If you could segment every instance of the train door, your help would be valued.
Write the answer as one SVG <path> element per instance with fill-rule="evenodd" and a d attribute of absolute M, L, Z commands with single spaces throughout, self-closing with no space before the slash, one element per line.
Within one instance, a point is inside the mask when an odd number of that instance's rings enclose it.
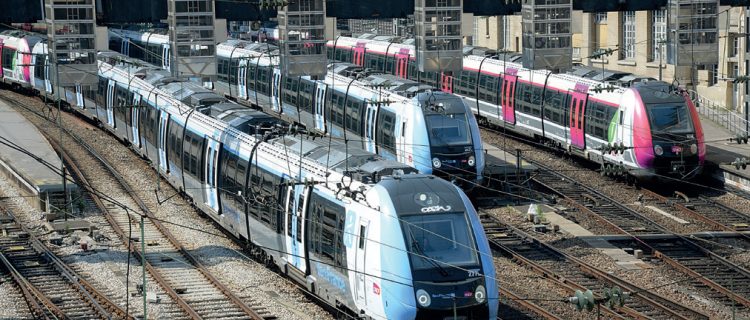
<path fill-rule="evenodd" d="M 115 86 L 115 82 L 109 79 L 107 88 L 106 105 L 107 119 L 107 123 L 110 127 L 114 128 L 115 124 L 113 109 L 114 102 Z"/>
<path fill-rule="evenodd" d="M 131 140 L 132 144 L 136 147 L 140 147 L 139 121 L 141 95 L 135 92 L 133 100 L 133 106 L 131 109 L 131 126 L 132 136 Z"/>
<path fill-rule="evenodd" d="M 238 69 L 237 81 L 238 83 L 238 96 L 241 98 L 246 99 L 248 98 L 247 91 L 247 59 L 240 59 Z"/>
<path fill-rule="evenodd" d="M 162 47 L 162 55 L 161 53 L 162 59 L 162 69 L 169 70 L 171 69 L 171 61 L 170 48 L 169 44 L 163 44 Z"/>
<path fill-rule="evenodd" d="M 376 105 L 367 103 L 367 106 L 365 122 L 365 149 L 370 152 L 377 153 L 376 146 L 375 136 L 377 113 L 378 110 Z"/>
<path fill-rule="evenodd" d="M 159 133 L 158 145 L 159 155 L 159 167 L 163 173 L 169 173 L 168 167 L 167 158 L 167 129 L 169 117 L 169 113 L 160 110 Z"/>
<path fill-rule="evenodd" d="M 501 103 L 503 111 L 503 118 L 505 122 L 511 124 L 515 124 L 516 121 L 515 116 L 515 94 L 517 83 L 517 78 L 515 70 L 511 69 L 507 69 L 504 77 Z"/>
<path fill-rule="evenodd" d="M 585 146 L 585 137 L 584 133 L 585 117 L 585 109 L 587 97 L 588 96 L 587 91 L 588 87 L 577 84 L 575 90 L 571 91 L 570 118 L 570 131 L 571 145 L 582 150 Z"/>
<path fill-rule="evenodd" d="M 407 69 L 409 57 L 408 52 L 407 54 L 403 54 L 399 53 L 400 54 L 396 54 L 396 70 L 395 75 L 396 75 L 402 78 L 406 78 L 407 76 Z"/>
<path fill-rule="evenodd" d="M 124 37 L 123 39 L 122 37 L 121 48 L 121 53 L 127 56 L 129 56 L 130 39 L 126 37 Z"/>
<path fill-rule="evenodd" d="M 358 43 L 354 49 L 353 63 L 360 66 L 364 66 L 365 47 L 365 43 Z"/>
<path fill-rule="evenodd" d="M 205 203 L 208 206 L 217 213 L 219 213 L 219 208 L 217 188 L 217 182 L 219 159 L 219 154 L 221 146 L 219 142 L 208 136 L 205 136 L 206 142 L 204 156 L 203 176 L 205 177 L 203 186 Z"/>
<path fill-rule="evenodd" d="M 321 132 L 326 132 L 325 127 L 325 119 L 324 114 L 326 97 L 327 85 L 319 81 L 316 86 L 316 92 L 314 113 L 315 128 Z"/>
<path fill-rule="evenodd" d="M 273 75 L 271 93 L 272 91 L 271 98 L 271 103 L 273 111 L 281 112 L 280 100 L 281 82 L 281 74 L 279 68 L 273 68 Z"/>
<path fill-rule="evenodd" d="M 287 193 L 285 209 L 286 246 L 287 250 L 287 263 L 295 268 L 305 274 L 307 270 L 306 266 L 305 247 L 304 239 L 306 238 L 304 227 L 304 222 L 306 218 L 306 214 L 307 200 L 310 188 L 309 186 L 301 185 L 294 185 L 287 188 Z"/>
<path fill-rule="evenodd" d="M 81 84 L 80 83 L 76 83 L 75 85 L 76 97 L 76 103 L 79 108 L 83 109 L 85 106 L 84 102 L 84 98 Z"/>
<path fill-rule="evenodd" d="M 366 291 L 367 291 L 365 283 L 366 267 L 366 250 L 368 239 L 367 237 L 369 229 L 369 221 L 364 218 L 360 218 L 358 232 L 358 240 L 356 250 L 356 260 L 355 267 L 356 273 L 355 277 L 357 298 L 362 304 L 366 304 Z"/>

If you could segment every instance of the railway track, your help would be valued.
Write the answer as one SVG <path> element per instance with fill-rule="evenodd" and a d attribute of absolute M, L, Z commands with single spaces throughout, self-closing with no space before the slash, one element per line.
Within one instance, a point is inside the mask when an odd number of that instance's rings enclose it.
<path fill-rule="evenodd" d="M 540 318 L 550 320 L 561 320 L 561 318 L 548 311 L 542 307 L 522 298 L 506 288 L 500 286 L 498 287 L 501 298 L 498 314 L 498 320 L 531 320 Z M 503 298 L 510 300 L 506 303 Z"/>
<path fill-rule="evenodd" d="M 634 211 L 609 198 L 603 194 L 572 179 L 537 163 L 533 163 L 541 169 L 532 179 L 537 183 L 549 189 L 573 203 L 579 210 L 599 220 L 615 232 L 625 234 L 657 234 L 664 233 L 664 230 L 652 221 L 646 218 Z"/>
<path fill-rule="evenodd" d="M 655 199 L 660 205 L 675 209 L 697 220 L 701 221 L 710 225 L 717 230 L 734 232 L 750 230 L 750 215 L 744 213 L 715 201 L 705 196 L 689 197 L 685 193 L 676 192 L 674 198 L 669 198 L 653 191 L 645 189 L 640 190 L 649 197 Z"/>
<path fill-rule="evenodd" d="M 0 211 L 0 267 L 6 269 L 18 287 L 36 319 L 134 319 L 93 286 L 50 251 L 33 233 L 16 220 L 9 208 L 5 208 L 4 213 Z M 10 206 L 6 201 L 2 206 Z"/>
<path fill-rule="evenodd" d="M 137 260 L 145 261 L 146 270 L 153 277 L 172 300 L 180 307 L 178 313 L 165 315 L 173 319 L 189 318 L 194 319 L 275 319 L 276 317 L 265 309 L 259 301 L 250 301 L 250 306 L 244 302 L 221 283 L 185 248 L 174 237 L 154 216 L 144 202 L 134 192 L 118 171 L 92 148 L 72 134 L 68 133 L 99 165 L 98 172 L 105 172 L 106 176 L 89 179 L 83 175 L 75 160 L 61 149 L 52 139 L 48 138 L 55 149 L 62 154 L 65 163 L 80 182 L 81 187 L 85 188 L 111 225 L 123 243 L 129 243 L 129 249 Z M 139 235 L 131 240 L 128 229 L 140 230 L 140 222 L 143 222 L 143 240 Z M 103 196 L 98 190 L 107 190 L 107 196 Z"/>
<path fill-rule="evenodd" d="M 545 277 L 557 283 L 572 294 L 576 290 L 583 290 L 590 289 L 596 293 L 603 292 L 603 289 L 618 286 L 626 291 L 631 292 L 632 296 L 623 307 L 611 309 L 604 307 L 603 311 L 615 318 L 628 319 L 709 319 L 705 314 L 654 294 L 587 264 L 551 246 L 539 241 L 519 230 L 501 223 L 489 214 L 481 213 L 480 217 L 491 246 L 502 254 L 511 258 L 517 263 L 524 265 Z"/>
<path fill-rule="evenodd" d="M 532 161 L 536 165 L 540 168 L 540 173 L 534 177 L 535 181 L 571 201 L 578 209 L 587 213 L 621 234 L 631 236 L 633 240 L 632 245 L 643 249 L 683 273 L 694 278 L 702 285 L 697 287 L 707 287 L 724 296 L 719 300 L 729 305 L 736 302 L 746 307 L 750 307 L 750 296 L 748 290 L 741 290 L 735 283 L 750 283 L 750 272 L 734 263 L 725 259 L 694 242 L 676 233 L 674 239 L 663 239 L 676 245 L 658 245 L 654 241 L 645 239 L 638 236 L 653 234 L 673 234 L 650 219 L 633 210 L 622 205 L 613 199 L 566 176 L 548 169 L 547 167 Z M 680 247 L 684 250 L 675 250 Z"/>

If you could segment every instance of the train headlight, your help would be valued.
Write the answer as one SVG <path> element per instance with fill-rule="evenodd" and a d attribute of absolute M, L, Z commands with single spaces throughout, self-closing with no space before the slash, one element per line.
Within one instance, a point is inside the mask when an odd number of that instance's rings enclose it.
<path fill-rule="evenodd" d="M 484 286 L 483 285 L 479 285 L 476 289 L 474 295 L 475 298 L 478 303 L 484 303 L 486 299 L 486 290 Z"/>
<path fill-rule="evenodd" d="M 474 156 L 470 156 L 468 159 L 467 163 L 468 165 L 473 167 L 475 164 L 476 163 L 475 158 Z"/>
<path fill-rule="evenodd" d="M 655 145 L 654 148 L 654 153 L 658 156 L 664 155 L 663 154 L 663 148 L 659 145 Z"/>
<path fill-rule="evenodd" d="M 697 143 L 696 145 L 695 143 L 690 145 L 690 150 L 692 154 L 697 154 L 698 150 L 698 148 Z"/>
<path fill-rule="evenodd" d="M 440 168 L 442 165 L 441 160 L 437 158 L 433 158 L 432 160 L 432 164 L 434 168 Z"/>
<path fill-rule="evenodd" d="M 416 293 L 417 301 L 420 306 L 424 307 L 428 307 L 431 303 L 431 299 L 429 295 L 425 290 L 421 289 L 418 289 Z"/>

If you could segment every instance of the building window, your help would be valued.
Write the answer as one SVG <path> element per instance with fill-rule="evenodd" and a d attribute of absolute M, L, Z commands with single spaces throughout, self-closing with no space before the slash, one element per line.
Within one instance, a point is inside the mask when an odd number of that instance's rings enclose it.
<path fill-rule="evenodd" d="M 739 55 L 740 47 L 740 37 L 736 34 L 731 34 L 730 36 L 732 40 L 732 57 L 736 57 Z"/>
<path fill-rule="evenodd" d="M 636 34 L 635 17 L 635 11 L 626 11 L 622 13 L 622 42 L 621 59 L 635 59 L 635 38 Z"/>
<path fill-rule="evenodd" d="M 716 64 L 712 65 L 711 64 L 709 71 L 709 86 L 712 86 L 718 83 L 718 65 Z"/>
<path fill-rule="evenodd" d="M 594 15 L 594 19 L 595 23 L 599 24 L 603 24 L 607 22 L 607 17 L 608 13 L 606 12 L 596 12 Z"/>
<path fill-rule="evenodd" d="M 580 53 L 581 49 L 580 47 L 573 47 L 572 50 L 572 58 L 575 59 L 581 59 Z"/>
<path fill-rule="evenodd" d="M 473 29 L 471 45 L 476 46 L 478 45 L 477 41 L 478 35 L 478 27 L 479 21 L 478 23 L 479 17 L 474 17 L 473 22 Z"/>
<path fill-rule="evenodd" d="M 666 9 L 662 9 L 653 11 L 652 20 L 652 61 L 663 61 L 666 57 L 666 52 L 667 28 L 667 24 Z"/>

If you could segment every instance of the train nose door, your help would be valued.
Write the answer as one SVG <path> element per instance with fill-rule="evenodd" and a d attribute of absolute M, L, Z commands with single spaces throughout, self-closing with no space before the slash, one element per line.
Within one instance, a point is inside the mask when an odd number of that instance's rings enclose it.
<path fill-rule="evenodd" d="M 325 119 L 324 115 L 326 98 L 327 85 L 319 81 L 316 87 L 316 92 L 314 114 L 315 128 L 322 133 L 326 133 L 325 126 Z"/>
<path fill-rule="evenodd" d="M 115 89 L 115 83 L 113 80 L 109 80 L 107 88 L 106 105 L 107 123 L 110 127 L 114 128 L 114 118 L 113 109 Z"/>
<path fill-rule="evenodd" d="M 287 201 L 285 207 L 285 215 L 287 259 L 288 265 L 292 266 L 305 275 L 307 270 L 306 266 L 305 249 L 304 239 L 306 238 L 304 224 L 307 218 L 306 212 L 309 187 L 302 185 L 295 185 L 287 188 Z"/>
<path fill-rule="evenodd" d="M 365 149 L 370 152 L 377 153 L 376 146 L 375 136 L 377 113 L 378 109 L 376 105 L 369 103 L 368 102 L 367 106 L 365 122 Z"/>
<path fill-rule="evenodd" d="M 135 92 L 133 99 L 133 106 L 131 109 L 131 128 L 132 134 L 131 141 L 134 147 L 140 147 L 139 121 L 140 105 L 141 99 L 141 95 Z"/>
<path fill-rule="evenodd" d="M 501 103 L 503 111 L 503 118 L 506 123 L 512 124 L 516 124 L 515 111 L 515 93 L 517 82 L 517 71 L 511 68 L 507 68 L 504 77 L 503 85 L 502 90 Z"/>
<path fill-rule="evenodd" d="M 243 59 L 240 59 L 238 69 L 237 81 L 238 83 L 238 94 L 240 98 L 246 99 L 248 98 L 247 93 L 247 60 Z"/>
<path fill-rule="evenodd" d="M 219 157 L 219 149 L 221 145 L 219 142 L 206 135 L 205 140 L 204 164 L 203 173 L 204 180 L 203 184 L 204 196 L 204 203 L 217 213 L 219 213 L 219 201 L 217 191 L 217 181 Z"/>
<path fill-rule="evenodd" d="M 271 97 L 271 103 L 273 111 L 281 112 L 280 99 L 281 80 L 281 76 L 280 69 L 274 67 L 273 74 L 273 78 L 271 92 L 272 92 Z"/>
<path fill-rule="evenodd" d="M 583 149 L 585 148 L 585 134 L 584 130 L 585 126 L 585 109 L 588 93 L 587 95 L 588 86 L 579 84 L 577 84 L 571 94 L 571 102 L 569 110 L 570 118 L 570 131 L 571 145 L 576 148 Z"/>
<path fill-rule="evenodd" d="M 364 305 L 366 305 L 366 282 L 365 275 L 367 274 L 366 265 L 366 249 L 368 242 L 369 221 L 364 218 L 360 218 L 358 233 L 358 239 L 356 251 L 356 266 L 355 264 L 356 273 L 355 277 L 356 281 L 356 287 L 357 299 Z M 374 286 L 373 290 L 375 290 Z"/>
<path fill-rule="evenodd" d="M 159 166 L 162 172 L 168 173 L 167 154 L 166 150 L 167 144 L 167 136 L 168 128 L 167 130 L 169 115 L 166 111 L 161 111 L 160 114 L 158 147 L 159 151 Z"/>
<path fill-rule="evenodd" d="M 162 69 L 169 70 L 171 70 L 171 57 L 170 48 L 169 44 L 163 44 L 162 47 Z"/>

